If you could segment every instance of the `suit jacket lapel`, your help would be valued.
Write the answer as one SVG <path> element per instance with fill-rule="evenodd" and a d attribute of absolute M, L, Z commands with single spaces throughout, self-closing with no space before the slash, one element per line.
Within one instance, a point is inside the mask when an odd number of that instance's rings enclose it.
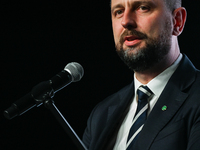
<path fill-rule="evenodd" d="M 116 120 L 116 117 L 120 114 L 122 114 L 127 107 L 130 101 L 131 100 L 132 100 L 134 91 L 134 87 L 133 83 L 135 82 L 133 82 L 126 88 L 124 89 L 126 90 L 121 91 L 118 95 L 118 100 L 114 100 L 116 101 L 115 105 L 109 106 L 108 109 L 108 120 L 112 119 Z M 117 116 L 115 116 L 112 115 L 115 115 Z"/>
<path fill-rule="evenodd" d="M 157 103 L 154 107 L 148 118 L 148 119 L 138 138 L 136 146 L 138 150 L 148 150 L 153 142 L 155 138 L 158 134 L 170 120 L 174 115 L 187 97 L 187 94 L 180 91 L 171 87 L 172 90 L 173 88 L 172 92 L 166 91 L 159 99 Z M 167 110 L 165 111 L 161 110 L 163 106 L 167 106 Z"/>
<path fill-rule="evenodd" d="M 142 150 L 148 150 L 153 142 L 155 138 L 158 134 L 170 120 L 175 114 L 181 106 L 187 97 L 189 95 L 183 91 L 186 89 L 194 82 L 195 78 L 195 73 L 196 71 L 194 67 L 187 57 L 184 54 L 184 57 L 181 62 L 181 63 L 171 78 L 166 86 L 157 102 L 149 116 L 147 121 L 144 126 L 140 134 L 136 143 L 135 144 L 135 149 Z M 162 108 L 163 106 L 167 106 L 167 110 L 163 112 Z"/>

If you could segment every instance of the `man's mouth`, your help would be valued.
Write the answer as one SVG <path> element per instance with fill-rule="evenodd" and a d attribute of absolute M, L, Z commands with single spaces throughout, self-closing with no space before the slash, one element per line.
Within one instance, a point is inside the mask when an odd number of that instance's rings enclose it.
<path fill-rule="evenodd" d="M 141 43 L 142 38 L 135 36 L 131 35 L 133 36 L 125 36 L 124 38 L 124 42 L 126 46 L 135 46 L 137 43 L 138 45 L 140 41 Z"/>
<path fill-rule="evenodd" d="M 126 36 L 124 39 L 124 41 L 133 41 L 138 39 L 142 39 L 140 37 L 134 36 Z"/>

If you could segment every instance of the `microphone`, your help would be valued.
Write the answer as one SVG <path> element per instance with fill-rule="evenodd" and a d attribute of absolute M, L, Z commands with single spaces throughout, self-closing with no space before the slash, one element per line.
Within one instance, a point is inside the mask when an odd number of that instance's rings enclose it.
<path fill-rule="evenodd" d="M 19 116 L 21 115 L 32 108 L 36 106 L 38 107 L 46 100 L 53 97 L 55 93 L 62 89 L 68 85 L 72 82 L 76 82 L 80 80 L 83 77 L 84 71 L 83 67 L 78 63 L 74 62 L 67 64 L 64 69 L 59 73 L 53 77 L 49 80 L 48 81 L 44 81 L 33 87 L 30 93 L 26 94 L 26 95 L 15 102 L 7 109 L 4 111 L 4 115 L 7 119 L 11 119 L 17 116 Z"/>

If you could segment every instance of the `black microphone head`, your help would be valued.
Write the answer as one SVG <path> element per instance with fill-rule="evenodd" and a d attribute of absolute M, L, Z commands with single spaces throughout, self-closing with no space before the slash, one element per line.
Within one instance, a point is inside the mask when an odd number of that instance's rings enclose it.
<path fill-rule="evenodd" d="M 70 73 L 72 77 L 72 82 L 77 82 L 78 81 L 83 77 L 84 73 L 84 69 L 83 68 L 79 63 L 75 62 L 70 62 L 72 63 L 67 64 L 64 69 L 66 71 Z"/>

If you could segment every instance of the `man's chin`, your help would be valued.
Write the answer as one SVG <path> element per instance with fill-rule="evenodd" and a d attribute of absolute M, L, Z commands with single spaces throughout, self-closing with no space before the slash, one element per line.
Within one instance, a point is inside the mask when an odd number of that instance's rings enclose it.
<path fill-rule="evenodd" d="M 139 53 L 140 53 L 140 50 L 141 52 L 144 48 L 143 47 L 135 46 L 123 46 L 123 49 L 120 50 L 124 51 L 125 54 L 131 56 L 135 55 Z"/>

